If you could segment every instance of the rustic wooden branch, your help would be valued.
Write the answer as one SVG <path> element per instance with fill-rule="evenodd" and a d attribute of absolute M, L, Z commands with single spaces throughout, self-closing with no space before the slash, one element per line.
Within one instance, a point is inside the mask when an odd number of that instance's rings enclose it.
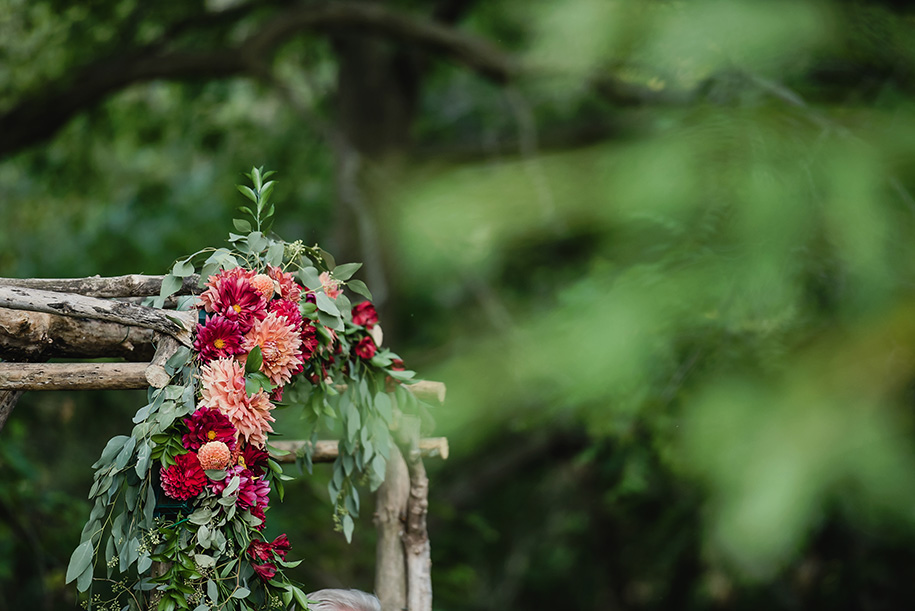
<path fill-rule="evenodd" d="M 385 479 L 376 493 L 376 509 L 373 520 L 377 531 L 375 582 L 375 593 L 381 604 L 381 611 L 401 611 L 407 608 L 407 586 L 406 561 L 402 539 L 409 495 L 409 476 L 406 464 L 399 450 L 394 446 L 387 464 Z"/>
<path fill-rule="evenodd" d="M 198 316 L 196 311 L 166 313 L 162 310 L 134 304 L 104 300 L 99 298 L 18 287 L 0 286 L 0 307 L 93 319 L 149 328 L 171 335 L 183 344 L 190 346 L 191 331 L 195 328 Z"/>
<path fill-rule="evenodd" d="M 132 297 L 142 297 L 155 296 L 159 294 L 164 276 L 132 274 L 123 276 L 107 277 L 94 276 L 83 278 L 49 279 L 41 278 L 0 278 L 0 287 L 16 287 L 75 294 L 101 298 Z M 196 294 L 202 290 L 198 287 L 199 275 L 192 275 L 184 278 L 179 294 Z"/>
<path fill-rule="evenodd" d="M 19 399 L 23 393 L 23 391 L 17 390 L 0 390 L 0 431 L 2 431 L 9 416 Z"/>
<path fill-rule="evenodd" d="M 149 329 L 96 320 L 83 319 L 37 312 L 0 308 L 0 358 L 11 361 L 37 361 L 55 357 L 76 358 L 120 357 L 130 361 L 149 361 L 154 353 L 152 342 L 154 332 Z"/>
<path fill-rule="evenodd" d="M 157 333 L 156 336 L 157 348 L 154 356 L 145 371 L 145 377 L 150 386 L 157 388 L 163 388 L 168 385 L 171 379 L 165 368 L 166 362 L 180 349 L 180 344 L 172 337 L 168 335 Z"/>
<path fill-rule="evenodd" d="M 32 390 L 81 390 L 146 389 L 149 384 L 145 376 L 147 363 L 16 363 L 2 362 L 0 366 L 0 389 L 17 391 Z"/>
<path fill-rule="evenodd" d="M 448 440 L 444 437 L 422 438 L 418 445 L 420 455 L 425 457 L 447 459 L 449 452 Z M 315 463 L 326 462 L 333 462 L 339 455 L 337 440 L 320 440 L 315 443 L 311 461 Z M 300 440 L 284 440 L 282 441 L 272 441 L 270 445 L 280 451 L 285 451 L 290 453 L 274 459 L 281 463 L 290 463 L 295 462 L 297 453 L 312 442 Z M 4 387 L 0 382 L 0 388 Z"/>
<path fill-rule="evenodd" d="M 411 611 L 432 611 L 431 550 L 427 527 L 428 499 L 429 482 L 422 460 L 421 451 L 418 446 L 420 427 L 420 419 L 415 416 L 405 416 L 398 432 L 399 441 L 403 444 L 410 482 L 410 487 L 405 528 L 402 538 L 406 557 L 407 575 L 407 608 Z"/>

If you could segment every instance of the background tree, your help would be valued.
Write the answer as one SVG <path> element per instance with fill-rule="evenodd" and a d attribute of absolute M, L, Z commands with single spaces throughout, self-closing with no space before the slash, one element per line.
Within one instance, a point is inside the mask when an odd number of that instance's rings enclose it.
<path fill-rule="evenodd" d="M 913 321 L 913 20 L 908 4 L 888 2 L 517 2 L 215 2 L 147 3 L 119 0 L 80 3 L 4 0 L 0 5 L 0 198 L 3 214 L 0 274 L 19 277 L 162 272 L 176 256 L 222 240 L 237 198 L 231 180 L 254 163 L 279 170 L 280 235 L 325 243 L 345 260 L 366 260 L 365 280 L 380 289 L 387 335 L 425 376 L 447 382 L 450 401 L 435 417 L 454 447 L 450 462 L 433 474 L 432 532 L 437 609 L 569 608 L 903 608 L 911 603 L 914 471 L 912 453 Z M 54 394 L 25 398 L 0 436 L 0 580 L 0 607 L 67 605 L 62 570 L 87 509 L 72 500 L 84 498 L 91 461 L 139 403 L 129 395 L 76 397 Z M 297 576 L 306 583 L 371 587 L 370 535 L 365 527 L 355 549 L 330 534 L 321 475 L 305 479 L 272 522 L 300 524 L 312 573 Z M 282 424 L 294 436 L 293 413 Z"/>

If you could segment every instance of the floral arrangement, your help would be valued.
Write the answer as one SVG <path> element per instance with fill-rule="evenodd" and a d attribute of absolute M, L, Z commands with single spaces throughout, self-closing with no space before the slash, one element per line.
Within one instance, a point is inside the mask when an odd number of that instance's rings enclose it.
<path fill-rule="evenodd" d="M 312 443 L 321 424 L 336 423 L 343 433 L 329 491 L 335 505 L 334 524 L 350 540 L 359 508 L 358 481 L 368 481 L 373 490 L 382 482 L 391 441 L 389 431 L 395 406 L 408 410 L 416 401 L 400 384 L 413 378 L 396 355 L 382 346 L 382 333 L 368 287 L 352 277 L 359 264 L 339 265 L 322 249 L 283 241 L 268 233 L 275 209 L 268 201 L 274 183 L 256 167 L 249 175 L 254 187 L 238 187 L 253 205 L 239 208 L 247 218 L 235 219 L 228 248 L 205 249 L 176 262 L 150 305 L 159 307 L 199 268 L 202 294 L 178 298 L 178 308 L 200 311 L 192 349 L 183 346 L 166 364 L 170 384 L 148 390 L 148 403 L 137 412 L 132 433 L 111 438 L 95 465 L 94 482 L 89 497 L 95 504 L 68 567 L 67 582 L 76 581 L 85 606 L 112 609 L 195 609 L 308 608 L 304 590 L 284 576 L 284 570 L 301 562 L 286 560 L 292 546 L 284 533 L 270 542 L 262 535 L 272 492 L 283 495 L 283 482 L 292 479 L 275 460 L 281 453 L 268 444 L 277 405 L 300 407 L 312 428 Z M 296 456 L 299 466 L 311 470 L 311 443 Z M 98 581 L 109 583 L 108 598 L 91 590 Z M 95 565 L 104 557 L 107 578 L 96 577 Z M 343 288 L 369 299 L 353 305 Z"/>

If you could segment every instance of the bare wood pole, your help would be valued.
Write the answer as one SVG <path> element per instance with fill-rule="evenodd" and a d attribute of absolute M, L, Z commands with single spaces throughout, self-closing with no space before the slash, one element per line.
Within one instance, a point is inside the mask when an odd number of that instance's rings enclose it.
<path fill-rule="evenodd" d="M 78 358 L 120 357 L 130 361 L 148 361 L 153 357 L 154 351 L 152 344 L 154 332 L 149 329 L 109 322 L 69 317 L 37 312 L 0 308 L 0 359 L 25 362 L 57 357 Z"/>
<path fill-rule="evenodd" d="M 68 294 L 20 287 L 0 286 L 0 307 L 99 320 L 149 328 L 172 336 L 182 343 L 189 346 L 191 333 L 197 322 L 197 312 L 165 312 L 155 308 L 74 294 Z"/>
<path fill-rule="evenodd" d="M 419 449 L 422 456 L 427 457 L 447 459 L 449 454 L 449 447 L 447 438 L 443 437 L 432 437 L 419 440 Z M 295 440 L 271 441 L 270 446 L 288 454 L 273 457 L 278 463 L 291 463 L 296 461 L 296 453 L 311 445 L 310 441 Z M 312 453 L 312 463 L 318 463 L 334 462 L 339 455 L 338 442 L 334 440 L 318 440 L 314 445 Z"/>
<path fill-rule="evenodd" d="M 103 298 L 132 297 L 145 297 L 159 294 L 164 276 L 132 274 L 123 276 L 107 277 L 94 276 L 83 278 L 50 279 L 44 278 L 0 278 L 0 287 L 16 287 L 75 294 Z M 199 275 L 191 275 L 184 279 L 178 294 L 190 294 L 199 292 Z"/>
<path fill-rule="evenodd" d="M 5 363 L 0 363 L 0 389 L 17 391 L 34 390 L 86 390 L 141 389 L 148 388 L 149 384 L 146 378 L 147 363 Z"/>
<path fill-rule="evenodd" d="M 406 524 L 402 539 L 406 557 L 407 575 L 407 608 L 411 611 L 432 611 L 431 554 L 431 545 L 427 529 L 428 495 L 429 484 L 418 443 L 419 439 L 420 419 L 414 416 L 405 416 L 400 424 L 399 437 L 405 448 L 405 456 L 410 482 Z"/>
<path fill-rule="evenodd" d="M 402 611 L 407 608 L 407 587 L 406 560 L 402 538 L 404 531 L 410 487 L 407 466 L 399 450 L 393 446 L 387 465 L 385 480 L 376 492 L 376 509 L 373 520 L 377 531 L 375 583 L 375 593 L 381 604 L 381 611 Z"/>

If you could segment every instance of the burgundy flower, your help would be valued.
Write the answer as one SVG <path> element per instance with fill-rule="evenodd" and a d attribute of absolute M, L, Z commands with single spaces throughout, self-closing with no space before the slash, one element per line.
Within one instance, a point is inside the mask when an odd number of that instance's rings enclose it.
<path fill-rule="evenodd" d="M 270 484 L 243 467 L 239 465 L 227 470 L 225 479 L 218 481 L 211 481 L 209 487 L 214 493 L 221 494 L 235 476 L 239 476 L 239 485 L 236 493 L 236 506 L 242 509 L 251 509 L 252 513 L 263 519 L 263 511 L 267 508 L 269 501 Z M 259 509 L 258 513 L 253 512 L 254 508 Z"/>
<path fill-rule="evenodd" d="M 189 452 L 175 457 L 176 464 L 160 469 L 161 486 L 165 495 L 178 500 L 185 501 L 195 497 L 202 492 L 208 480 L 195 452 Z"/>
<path fill-rule="evenodd" d="M 252 563 L 252 567 L 256 573 L 260 576 L 263 581 L 268 582 L 276 575 L 277 569 L 272 563 L 256 564 Z"/>
<path fill-rule="evenodd" d="M 242 333 L 247 333 L 252 327 L 255 321 L 263 319 L 266 314 L 266 302 L 263 297 L 254 287 L 247 278 L 225 278 L 219 285 L 217 296 L 214 306 L 217 312 L 229 319 L 238 323 Z"/>
<path fill-rule="evenodd" d="M 376 346 L 371 337 L 365 337 L 355 346 L 354 351 L 360 358 L 367 360 L 371 359 L 376 354 Z"/>
<path fill-rule="evenodd" d="M 354 324 L 365 327 L 367 329 L 372 329 L 378 322 L 378 317 L 377 312 L 372 303 L 368 301 L 363 301 L 352 308 L 352 320 Z"/>
<path fill-rule="evenodd" d="M 247 550 L 248 555 L 253 559 L 263 562 L 268 562 L 274 560 L 273 548 L 273 544 L 255 539 L 252 541 Z"/>
<path fill-rule="evenodd" d="M 316 330 L 311 320 L 303 322 L 300 335 L 302 341 L 301 348 L 300 347 L 303 357 L 303 361 L 308 361 L 313 355 L 318 348 L 319 344 L 317 337 Z"/>
<path fill-rule="evenodd" d="M 246 444 L 239 454 L 238 461 L 239 465 L 248 470 L 255 476 L 263 475 L 267 466 L 267 461 L 270 455 L 264 450 L 256 447 L 250 444 Z"/>
<path fill-rule="evenodd" d="M 197 450 L 204 444 L 211 441 L 220 441 L 226 444 L 230 450 L 234 450 L 236 446 L 236 430 L 227 416 L 217 409 L 206 407 L 200 407 L 188 418 L 184 419 L 184 423 L 188 426 L 188 432 L 183 436 L 182 441 L 185 447 L 190 450 Z"/>
<path fill-rule="evenodd" d="M 291 549 L 291 545 L 285 533 L 278 536 L 271 544 L 273 549 L 280 558 L 284 560 L 288 551 Z"/>
<path fill-rule="evenodd" d="M 204 325 L 197 325 L 197 336 L 194 342 L 194 348 L 199 354 L 198 358 L 205 363 L 218 358 L 230 357 L 245 352 L 243 345 L 244 337 L 240 327 L 236 322 L 221 316 L 211 316 Z"/>
<path fill-rule="evenodd" d="M 297 330 L 302 323 L 302 319 L 297 302 L 288 301 L 284 299 L 278 299 L 270 302 L 268 306 L 268 311 L 274 313 L 279 317 L 285 318 L 287 323 L 293 325 Z"/>

